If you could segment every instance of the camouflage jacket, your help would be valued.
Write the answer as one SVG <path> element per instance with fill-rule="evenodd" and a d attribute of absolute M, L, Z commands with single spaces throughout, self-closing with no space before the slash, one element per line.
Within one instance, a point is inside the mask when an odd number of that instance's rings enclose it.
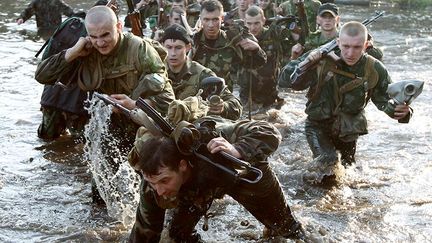
<path fill-rule="evenodd" d="M 293 47 L 286 41 L 286 37 L 289 37 L 291 32 L 282 25 L 272 24 L 268 27 L 264 27 L 262 33 L 257 38 L 260 46 L 265 52 L 267 56 L 267 62 L 262 67 L 255 69 L 243 69 L 244 71 L 239 74 L 239 82 L 242 88 L 241 93 L 245 92 L 248 93 L 248 91 L 242 89 L 245 87 L 249 87 L 249 79 L 252 79 L 253 86 L 253 100 L 259 103 L 263 103 L 266 98 L 274 99 L 276 97 L 260 97 L 260 94 L 268 96 L 267 90 L 277 90 L 277 80 L 280 69 L 280 63 L 287 52 L 283 51 Z"/>
<path fill-rule="evenodd" d="M 309 89 L 308 95 L 309 99 L 306 105 L 306 112 L 309 120 L 320 121 L 332 119 L 340 113 L 355 115 L 364 113 L 364 109 L 370 98 L 377 108 L 393 118 L 393 115 L 388 108 L 388 103 L 389 97 L 386 91 L 388 86 L 392 81 L 385 67 L 380 61 L 371 57 L 374 61 L 372 68 L 375 70 L 366 70 L 366 60 L 368 55 L 364 54 L 358 62 L 353 66 L 348 66 L 342 61 L 335 62 L 329 58 L 322 62 L 320 67 L 311 70 L 306 74 L 304 87 Z M 347 92 L 341 93 L 341 87 L 354 79 L 338 74 L 326 69 L 320 75 L 318 70 L 324 63 L 331 64 L 335 64 L 337 69 L 343 71 L 350 73 L 363 78 L 363 85 L 359 85 Z M 279 79 L 281 82 L 290 83 L 290 76 L 293 70 L 293 67 L 306 58 L 307 53 L 298 59 L 292 61 L 283 69 Z M 365 79 L 366 73 L 374 72 L 377 74 L 374 87 L 369 87 L 367 84 L 374 81 Z M 366 119 L 363 115 L 359 118 L 363 124 L 357 124 L 367 129 Z M 318 75 L 325 77 L 323 82 L 319 80 Z M 316 86 L 320 83 L 320 87 Z"/>
<path fill-rule="evenodd" d="M 129 33 L 121 35 L 119 42 L 113 51 L 111 55 L 102 55 L 96 51 L 93 52 L 88 56 L 75 60 L 71 63 L 67 63 L 64 56 L 66 51 L 61 52 L 46 59 L 40 62 L 36 71 L 35 77 L 40 83 L 47 84 L 52 84 L 58 77 L 79 65 L 78 74 L 78 81 L 82 89 L 86 91 L 94 90 L 106 94 L 125 94 L 129 96 L 133 99 L 138 99 L 138 97 L 149 99 L 156 105 L 156 109 L 164 115 L 167 111 L 169 103 L 174 99 L 174 94 L 168 79 L 164 64 L 161 60 L 156 50 L 146 41 Z"/>
<path fill-rule="evenodd" d="M 233 187 L 232 183 L 228 185 L 222 176 L 225 174 L 215 167 L 206 162 L 196 160 L 192 160 L 192 174 L 189 181 L 182 185 L 176 198 L 171 200 L 161 197 L 143 180 L 140 190 L 140 203 L 138 207 L 136 219 L 130 238 L 130 242 L 159 242 L 164 220 L 165 209 L 182 207 L 205 212 L 208 208 L 213 199 L 222 197 L 227 189 Z M 234 122 L 222 119 L 217 119 L 210 117 L 202 118 L 199 122 L 209 120 L 217 122 L 217 130 L 223 133 L 225 138 L 235 146 L 243 156 L 242 159 L 250 162 L 255 165 L 261 164 L 268 156 L 276 150 L 279 145 L 281 140 L 281 136 L 277 129 L 269 123 L 262 121 L 246 121 Z M 129 155 L 129 160 L 132 164 L 137 163 L 131 160 L 138 159 L 135 146 Z"/>
<path fill-rule="evenodd" d="M 179 73 L 173 73 L 168 67 L 168 76 L 172 82 L 174 93 L 177 99 L 184 99 L 191 96 L 194 96 L 198 93 L 201 81 L 205 78 L 211 76 L 216 76 L 214 72 L 198 63 L 194 61 L 192 61 L 188 58 L 187 62 L 185 64 L 182 69 Z M 228 89 L 224 89 L 220 96 L 224 103 L 224 111 L 221 116 L 228 119 L 236 120 L 240 118 L 242 110 L 242 106 L 239 101 Z"/>
<path fill-rule="evenodd" d="M 316 19 L 318 12 L 318 10 L 321 5 L 321 3 L 317 0 L 305 0 L 304 3 L 306 14 L 309 27 L 309 30 L 313 32 L 316 31 L 317 23 L 316 24 Z M 288 0 L 280 4 L 279 7 L 282 8 L 282 14 L 283 16 L 292 15 L 298 15 L 297 12 L 297 8 L 295 4 L 294 4 L 292 0 Z"/>
<path fill-rule="evenodd" d="M 32 17 L 34 15 L 36 16 L 36 20 L 37 26 L 39 30 L 53 31 L 61 24 L 62 20 L 62 14 L 67 15 L 65 16 L 71 17 L 74 13 L 73 9 L 62 0 L 33 0 L 27 7 L 20 15 L 19 18 L 21 18 L 25 21 Z"/>
<path fill-rule="evenodd" d="M 248 68 L 256 68 L 260 67 L 266 63 L 266 57 L 265 52 L 261 49 L 254 51 L 246 51 L 237 45 L 238 41 L 245 37 L 241 36 L 242 33 L 231 37 L 229 37 L 225 31 L 221 30 L 218 39 L 212 44 L 206 39 L 202 30 L 194 35 L 194 48 L 191 53 L 192 59 L 215 72 L 218 77 L 224 78 L 230 90 L 232 90 L 233 78 L 241 67 Z"/>
<path fill-rule="evenodd" d="M 263 8 L 264 15 L 266 19 L 274 17 L 277 15 L 273 7 L 272 3 L 270 3 L 264 10 Z"/>

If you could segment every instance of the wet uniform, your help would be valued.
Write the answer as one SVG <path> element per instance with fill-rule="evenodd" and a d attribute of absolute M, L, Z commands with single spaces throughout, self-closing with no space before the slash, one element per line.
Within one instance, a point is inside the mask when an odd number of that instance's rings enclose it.
<path fill-rule="evenodd" d="M 25 21 L 29 19 L 35 14 L 38 31 L 38 34 L 47 39 L 55 30 L 62 22 L 62 14 L 71 17 L 74 13 L 73 9 L 62 0 L 33 0 L 21 14 L 20 14 L 19 18 L 21 18 Z"/>
<path fill-rule="evenodd" d="M 305 75 L 302 87 L 296 87 L 296 91 L 309 88 L 305 113 L 308 115 L 305 126 L 306 137 L 314 157 L 319 159 L 321 163 L 330 164 L 338 159 L 336 150 L 341 151 L 341 157 L 343 165 L 355 162 L 356 141 L 359 135 L 367 134 L 367 122 L 364 109 L 370 98 L 377 108 L 392 117 L 393 113 L 388 107 L 389 97 L 386 92 L 388 86 L 392 81 L 383 63 L 368 55 L 364 54 L 355 66 L 348 66 L 342 61 L 335 62 L 329 58 L 325 58 L 316 69 L 311 70 Z M 284 86 L 291 87 L 290 76 L 297 64 L 306 58 L 307 53 L 297 60 L 291 61 L 282 71 L 279 80 Z M 410 115 L 398 121 L 401 122 L 408 122 Z"/>
<path fill-rule="evenodd" d="M 161 197 L 154 191 L 146 181 L 142 180 L 140 192 L 140 201 L 137 212 L 135 223 L 130 236 L 130 242 L 158 242 L 163 228 L 165 209 L 174 208 L 174 212 L 169 231 L 169 236 L 177 242 L 197 242 L 197 237 L 194 233 L 194 229 L 201 217 L 205 215 L 214 198 L 221 198 L 225 194 L 229 195 L 242 205 L 271 231 L 271 235 L 291 236 L 300 226 L 291 213 L 290 209 L 286 202 L 278 181 L 265 159 L 276 150 L 281 140 L 281 136 L 277 129 L 269 123 L 261 121 L 251 121 L 232 122 L 227 120 L 217 119 L 217 131 L 222 131 L 228 141 L 232 143 L 242 156 L 242 158 L 263 171 L 263 177 L 257 184 L 248 184 L 242 181 L 226 183 L 229 179 L 224 173 L 207 163 L 199 160 L 191 160 L 192 174 L 190 180 L 183 184 L 175 200 L 168 200 Z M 129 155 L 130 164 L 135 164 L 139 161 L 138 154 L 139 148 L 135 147 Z M 200 123 L 207 120 L 216 120 L 212 118 L 202 118 L 195 123 Z"/>

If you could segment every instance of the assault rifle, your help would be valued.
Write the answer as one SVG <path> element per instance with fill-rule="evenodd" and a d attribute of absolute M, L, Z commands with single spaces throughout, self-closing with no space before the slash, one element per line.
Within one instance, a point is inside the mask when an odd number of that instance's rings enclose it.
<path fill-rule="evenodd" d="M 334 51 L 338 46 L 335 38 L 332 41 L 319 47 L 312 51 L 318 50 L 321 54 L 321 59 L 312 61 L 308 59 L 306 59 L 298 64 L 295 68 L 294 72 L 292 73 L 290 77 L 291 81 L 293 87 L 300 87 L 304 74 L 317 64 L 318 64 L 320 60 L 329 54 L 329 53 Z M 384 15 L 384 11 L 380 11 L 382 12 L 376 12 L 375 15 L 370 18 L 363 21 L 362 24 L 366 26 L 367 26 L 374 22 L 378 19 Z"/>
<path fill-rule="evenodd" d="M 239 159 L 223 151 L 213 154 L 210 153 L 206 147 L 206 144 L 200 143 L 199 138 L 194 140 L 184 139 L 184 140 L 192 142 L 181 146 L 188 146 L 192 156 L 206 162 L 233 177 L 235 181 L 241 181 L 252 184 L 256 183 L 261 179 L 263 175 L 262 171 L 245 161 Z M 165 136 L 169 136 L 174 132 L 174 128 L 151 106 L 142 98 L 138 98 L 135 105 L 141 110 L 130 110 L 124 107 L 106 95 L 95 92 L 93 94 L 107 104 L 112 105 L 117 108 L 123 113 L 132 119 L 136 124 L 144 126 L 150 130 L 155 128 Z"/>
<path fill-rule="evenodd" d="M 304 0 L 298 0 L 298 1 L 296 4 L 297 10 L 297 14 L 300 20 L 301 30 L 301 32 L 299 42 L 300 44 L 304 45 L 307 37 L 308 37 L 309 33 L 309 26 L 306 13 L 304 4 Z"/>
<path fill-rule="evenodd" d="M 129 20 L 133 34 L 137 36 L 142 37 L 144 36 L 142 29 L 142 27 L 140 11 L 135 9 L 134 5 L 133 0 L 126 0 L 128 7 L 128 12 L 127 17 Z"/>
<path fill-rule="evenodd" d="M 293 15 L 283 16 L 277 15 L 277 16 L 266 19 L 265 24 L 266 25 L 276 24 L 277 25 L 282 24 L 286 24 L 288 27 L 288 29 L 292 30 L 296 28 L 297 27 L 297 23 L 299 19 L 299 18 Z"/>

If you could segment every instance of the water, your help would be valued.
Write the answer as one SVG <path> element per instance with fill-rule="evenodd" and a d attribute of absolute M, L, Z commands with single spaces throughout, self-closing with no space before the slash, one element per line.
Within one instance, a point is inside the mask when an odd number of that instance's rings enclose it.
<path fill-rule="evenodd" d="M 415 11 L 402 11 L 384 6 L 378 8 L 386 10 L 386 16 L 370 27 L 377 44 L 385 50 L 384 61 L 394 81 L 406 79 L 418 79 L 426 81 L 423 93 L 413 102 L 414 115 L 409 124 L 398 124 L 370 104 L 367 108 L 370 134 L 359 138 L 356 165 L 345 170 L 342 184 L 334 187 L 314 186 L 303 183 L 301 179 L 311 155 L 303 134 L 305 93 L 283 92 L 288 102 L 281 111 L 273 113 L 273 121 L 283 134 L 283 144 L 271 159 L 271 164 L 278 176 L 294 213 L 305 226 L 310 242 L 432 242 L 432 191 L 432 144 L 430 138 L 432 134 L 431 76 L 432 18 L 427 10 Z M 90 171 L 83 153 L 84 146 L 67 137 L 51 143 L 47 143 L 37 138 L 36 131 L 41 119 L 39 104 L 42 86 L 33 79 L 38 59 L 33 57 L 44 41 L 36 36 L 35 20 L 31 19 L 19 27 L 13 22 L 28 1 L 3 0 L 0 4 L 0 156 L 0 242 L 121 242 L 127 239 L 130 226 L 121 223 L 135 216 L 128 204 L 113 206 L 120 214 L 91 204 Z M 202 221 L 197 226 L 204 239 L 210 242 L 256 242 L 261 234 L 262 226 L 230 197 L 215 203 L 211 211 L 216 212 L 216 217 L 209 220 L 209 231 L 201 231 Z M 361 20 L 372 15 L 374 8 L 342 6 L 341 11 L 343 20 Z M 69 4 L 79 9 L 85 9 L 91 4 L 70 0 Z"/>

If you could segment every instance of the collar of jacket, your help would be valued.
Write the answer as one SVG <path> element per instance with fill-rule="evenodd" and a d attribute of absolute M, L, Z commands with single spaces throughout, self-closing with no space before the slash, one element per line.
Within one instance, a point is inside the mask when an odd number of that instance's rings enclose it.
<path fill-rule="evenodd" d="M 168 76 L 173 82 L 177 82 L 181 79 L 188 75 L 190 76 L 194 74 L 194 73 L 191 67 L 192 65 L 192 60 L 188 57 L 187 56 L 186 62 L 183 66 L 179 73 L 173 73 L 169 67 L 167 63 Z"/>
<path fill-rule="evenodd" d="M 211 48 L 219 48 L 224 47 L 229 40 L 228 39 L 226 34 L 224 30 L 220 29 L 218 37 L 216 41 L 215 42 L 214 46 L 211 46 Z M 207 44 L 207 40 L 206 38 L 203 30 L 201 30 L 201 31 L 197 33 L 199 37 L 199 42 L 206 44 Z"/>

